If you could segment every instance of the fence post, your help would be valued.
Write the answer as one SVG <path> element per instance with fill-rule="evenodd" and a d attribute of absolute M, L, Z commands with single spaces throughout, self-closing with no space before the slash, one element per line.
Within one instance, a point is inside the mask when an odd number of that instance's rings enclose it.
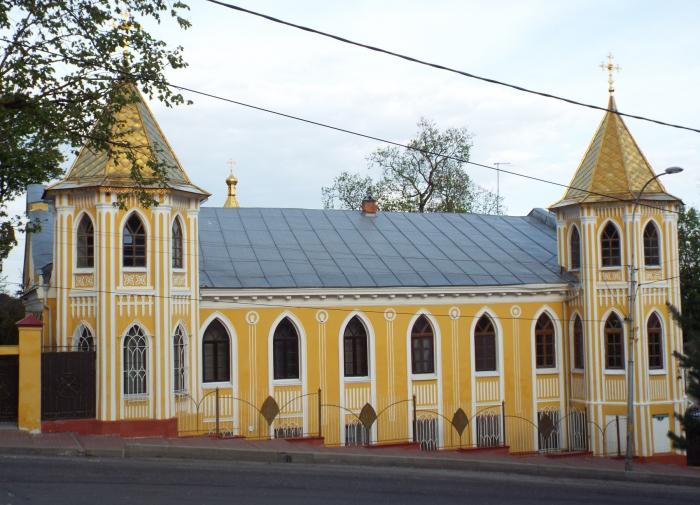
<path fill-rule="evenodd" d="M 322 391 L 320 387 L 318 390 L 318 437 L 321 438 L 322 436 Z"/>
<path fill-rule="evenodd" d="M 506 432 L 506 423 L 505 416 L 506 418 L 505 409 L 505 402 L 506 401 L 502 400 L 501 411 L 502 409 L 502 445 L 505 446 L 507 445 Z"/>
<path fill-rule="evenodd" d="M 18 411 L 17 426 L 21 430 L 37 433 L 41 432 L 41 372 L 42 334 L 43 322 L 30 313 L 24 318 L 16 323 L 19 332 L 18 341 Z"/>
<path fill-rule="evenodd" d="M 216 403 L 215 407 L 216 425 L 216 435 L 218 439 L 220 435 L 220 422 L 219 401 L 219 388 L 217 387 L 215 391 L 215 397 Z"/>
<path fill-rule="evenodd" d="M 417 441 L 417 411 L 416 400 L 416 396 L 415 393 L 412 397 L 412 407 L 413 405 L 412 411 L 413 415 L 412 424 L 413 431 L 412 436 L 413 442 L 416 443 Z"/>
<path fill-rule="evenodd" d="M 615 417 L 616 426 L 617 446 L 618 457 L 621 457 L 621 453 L 620 434 L 619 417 L 617 414 Z"/>

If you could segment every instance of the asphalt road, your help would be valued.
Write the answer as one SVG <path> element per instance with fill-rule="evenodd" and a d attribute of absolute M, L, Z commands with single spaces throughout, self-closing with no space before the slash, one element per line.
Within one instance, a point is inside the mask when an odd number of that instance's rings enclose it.
<path fill-rule="evenodd" d="M 0 505 L 46 504 L 57 505 L 77 505 L 146 504 L 150 505 L 241 504 L 337 504 L 471 504 L 636 504 L 695 504 L 700 500 L 700 490 L 680 487 L 573 480 L 557 480 L 546 478 L 431 470 L 341 467 L 288 464 L 264 464 L 167 460 L 63 458 L 0 456 Z"/>

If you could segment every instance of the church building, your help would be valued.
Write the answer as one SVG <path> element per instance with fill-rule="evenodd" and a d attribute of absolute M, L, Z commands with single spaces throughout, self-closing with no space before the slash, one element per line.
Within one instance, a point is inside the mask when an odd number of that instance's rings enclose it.
<path fill-rule="evenodd" d="M 124 162 L 84 147 L 62 180 L 48 186 L 28 187 L 27 211 L 43 227 L 27 237 L 23 278 L 25 307 L 43 320 L 44 347 L 95 353 L 96 424 L 138 423 L 146 427 L 175 426 L 179 435 L 219 434 L 244 437 L 320 438 L 327 446 L 401 444 L 413 442 L 426 449 L 508 446 L 511 452 L 567 450 L 609 455 L 625 450 L 628 350 L 634 349 L 635 454 L 644 456 L 671 451 L 666 431 L 679 429 L 673 413 L 682 409 L 684 394 L 681 373 L 672 352 L 682 350 L 682 336 L 666 305 L 679 306 L 677 212 L 681 203 L 656 179 L 648 184 L 636 209 L 635 198 L 655 174 L 620 116 L 606 111 L 563 198 L 546 210 L 538 207 L 525 216 L 385 212 L 369 199 L 357 210 L 335 210 L 239 207 L 234 176 L 227 178 L 228 197 L 223 208 L 205 206 L 209 193 L 196 185 L 178 159 L 144 99 L 122 109 L 118 128 L 168 167 L 168 187 L 152 191 L 159 205 L 145 208 L 131 195 L 134 185 Z M 634 306 L 634 340 L 629 347 L 629 277 L 631 264 L 637 266 L 637 300 Z M 115 205 L 126 194 L 125 208 Z"/>

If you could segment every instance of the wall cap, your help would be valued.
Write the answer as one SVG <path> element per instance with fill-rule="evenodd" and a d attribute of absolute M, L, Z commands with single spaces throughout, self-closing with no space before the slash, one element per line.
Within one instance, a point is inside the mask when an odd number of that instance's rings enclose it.
<path fill-rule="evenodd" d="M 43 322 L 34 315 L 30 313 L 21 320 L 16 322 L 16 326 L 21 328 L 22 327 L 43 327 Z"/>

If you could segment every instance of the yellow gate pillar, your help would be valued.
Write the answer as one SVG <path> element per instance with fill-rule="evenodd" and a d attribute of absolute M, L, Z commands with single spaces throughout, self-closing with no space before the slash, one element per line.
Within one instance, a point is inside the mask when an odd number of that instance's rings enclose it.
<path fill-rule="evenodd" d="M 30 313 L 23 319 L 16 323 L 19 331 L 18 342 L 19 379 L 18 384 L 18 420 L 17 424 L 19 429 L 38 434 L 41 430 L 41 368 L 42 334 L 43 322 Z"/>

